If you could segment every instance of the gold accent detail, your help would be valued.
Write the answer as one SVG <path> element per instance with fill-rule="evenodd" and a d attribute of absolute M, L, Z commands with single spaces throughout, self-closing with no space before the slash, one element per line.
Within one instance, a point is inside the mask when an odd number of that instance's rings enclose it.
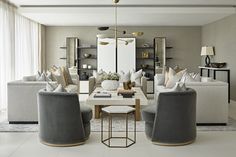
<path fill-rule="evenodd" d="M 164 146 L 182 146 L 190 144 L 194 142 L 195 140 L 196 139 L 189 141 L 181 143 L 165 143 L 152 141 L 152 143 L 157 145 Z"/>
<path fill-rule="evenodd" d="M 100 41 L 99 44 L 102 45 L 108 45 L 109 43 L 110 42 L 106 42 Z"/>
<path fill-rule="evenodd" d="M 141 32 L 133 32 L 132 35 L 136 37 L 141 36 L 145 33 Z"/>
<path fill-rule="evenodd" d="M 41 143 L 47 145 L 47 146 L 58 147 L 69 147 L 81 145 L 85 144 L 85 140 L 84 142 L 80 142 L 71 144 L 54 144 L 50 143 L 40 140 Z"/>

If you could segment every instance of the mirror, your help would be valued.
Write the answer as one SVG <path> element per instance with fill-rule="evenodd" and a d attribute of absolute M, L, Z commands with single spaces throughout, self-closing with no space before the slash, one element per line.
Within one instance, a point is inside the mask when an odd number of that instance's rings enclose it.
<path fill-rule="evenodd" d="M 67 37 L 66 40 L 66 65 L 68 68 L 74 66 L 78 65 L 77 64 L 77 49 L 79 45 L 79 41 L 78 43 L 79 39 L 76 37 Z"/>

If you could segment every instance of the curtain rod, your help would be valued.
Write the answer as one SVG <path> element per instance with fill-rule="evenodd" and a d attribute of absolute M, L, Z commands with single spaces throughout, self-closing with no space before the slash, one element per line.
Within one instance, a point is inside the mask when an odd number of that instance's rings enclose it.
<path fill-rule="evenodd" d="M 236 5 L 134 5 L 131 4 L 127 5 L 117 5 L 118 8 L 125 8 L 130 7 L 139 8 L 143 7 L 156 8 L 168 7 L 172 8 L 177 7 L 182 8 L 186 7 L 201 8 L 208 8 L 206 7 L 215 8 L 236 8 Z M 25 8 L 52 8 L 50 7 L 61 8 L 67 7 L 70 8 L 90 8 L 88 7 L 97 8 L 107 8 L 114 7 L 114 5 L 20 5 L 20 7 Z"/>

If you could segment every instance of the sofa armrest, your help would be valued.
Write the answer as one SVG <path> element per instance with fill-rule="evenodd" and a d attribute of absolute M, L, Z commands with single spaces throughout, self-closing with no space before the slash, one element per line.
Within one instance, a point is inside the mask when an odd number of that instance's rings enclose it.
<path fill-rule="evenodd" d="M 95 77 L 90 77 L 89 80 L 89 95 L 93 92 L 95 85 L 96 81 Z"/>
<path fill-rule="evenodd" d="M 141 87 L 143 92 L 146 97 L 147 93 L 147 78 L 143 76 L 142 78 L 141 76 Z"/>

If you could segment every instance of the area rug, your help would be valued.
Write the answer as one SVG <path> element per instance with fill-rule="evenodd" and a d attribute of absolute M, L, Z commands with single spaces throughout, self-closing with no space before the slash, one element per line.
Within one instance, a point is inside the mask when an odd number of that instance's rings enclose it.
<path fill-rule="evenodd" d="M 2 121 L 4 122 L 0 122 L 0 132 L 38 132 L 38 124 L 10 124 L 6 121 Z M 197 130 L 200 131 L 236 131 L 236 120 L 229 118 L 229 122 L 227 126 L 197 126 Z M 119 117 L 114 117 L 113 121 L 112 130 L 115 131 L 119 132 L 121 131 L 125 131 L 125 120 Z M 101 120 L 99 119 L 92 119 L 91 124 L 91 131 L 94 132 L 100 132 L 101 130 Z M 144 121 L 140 121 L 136 122 L 136 131 L 139 132 L 144 132 L 145 128 L 145 124 Z M 129 131 L 133 131 L 134 127 L 134 123 L 131 118 L 129 122 Z M 107 121 L 105 118 L 104 125 L 104 131 L 107 131 L 108 125 L 107 126 Z"/>

